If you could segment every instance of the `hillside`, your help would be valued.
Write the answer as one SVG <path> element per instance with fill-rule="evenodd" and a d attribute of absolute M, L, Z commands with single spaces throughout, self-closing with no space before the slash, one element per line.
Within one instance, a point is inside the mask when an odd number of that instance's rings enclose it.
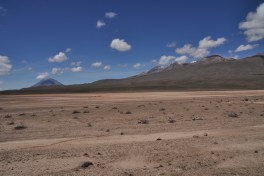
<path fill-rule="evenodd" d="M 175 63 L 165 68 L 157 67 L 146 73 L 122 79 L 112 79 L 100 80 L 89 84 L 73 85 L 58 87 L 50 87 L 30 88 L 22 89 L 18 91 L 7 91 L 3 93 L 60 93 L 83 92 L 98 92 L 102 91 L 106 92 L 125 91 L 144 91 L 151 90 L 155 91 L 170 90 L 229 90 L 252 89 L 264 89 L 264 55 L 257 55 L 238 60 L 232 59 L 227 59 L 217 55 L 213 55 L 202 59 L 194 63 L 180 64 Z"/>

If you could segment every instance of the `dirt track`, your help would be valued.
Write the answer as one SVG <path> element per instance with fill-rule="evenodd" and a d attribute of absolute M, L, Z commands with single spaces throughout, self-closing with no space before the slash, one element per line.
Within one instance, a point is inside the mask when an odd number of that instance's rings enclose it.
<path fill-rule="evenodd" d="M 204 92 L 167 92 L 80 94 L 0 96 L 1 115 L 0 128 L 0 175 L 246 175 L 264 175 L 264 91 L 224 91 Z M 90 161 L 95 164 L 85 169 L 80 168 L 80 164 L 84 161 Z M 18 130 L 13 129 L 19 124 L 23 124 L 27 128 Z M 229 117 L 231 112 L 236 113 L 238 117 Z"/>

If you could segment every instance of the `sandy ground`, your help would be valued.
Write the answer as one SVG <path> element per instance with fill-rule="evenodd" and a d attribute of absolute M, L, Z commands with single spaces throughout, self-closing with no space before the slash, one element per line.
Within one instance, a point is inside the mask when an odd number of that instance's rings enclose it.
<path fill-rule="evenodd" d="M 228 175 L 245 176 L 253 175 L 264 176 L 264 91 L 202 91 L 200 92 L 166 92 L 75 94 L 27 95 L 0 96 L 0 175 L 19 175 L 23 176 L 36 175 L 120 175 L 126 176 L 149 175 L 162 175 L 175 176 L 179 175 L 224 176 Z M 87 160 L 94 164 L 84 168 L 80 165 Z M 26 128 L 15 129 L 22 126 Z"/>

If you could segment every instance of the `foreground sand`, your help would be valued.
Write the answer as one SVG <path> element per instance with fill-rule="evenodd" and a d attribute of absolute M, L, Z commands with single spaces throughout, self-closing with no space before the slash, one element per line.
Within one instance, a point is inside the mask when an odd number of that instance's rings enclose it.
<path fill-rule="evenodd" d="M 243 175 L 264 175 L 264 91 L 204 91 L 202 92 L 162 92 L 128 93 L 73 94 L 0 96 L 0 175 L 125 175 L 129 176 L 136 175 L 168 175 L 172 176 L 181 175 L 206 175 L 210 176 Z M 79 167 L 83 161 L 89 161 L 94 164 L 86 168 Z M 14 129 L 19 125 L 26 127 L 22 129 Z M 237 117 L 228 117 L 233 114 L 237 113 Z"/>

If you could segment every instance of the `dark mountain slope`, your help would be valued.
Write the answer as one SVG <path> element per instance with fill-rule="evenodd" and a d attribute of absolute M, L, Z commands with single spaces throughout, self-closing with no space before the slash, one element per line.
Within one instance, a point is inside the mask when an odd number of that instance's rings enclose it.
<path fill-rule="evenodd" d="M 31 87 L 39 87 L 54 86 L 62 86 L 63 84 L 54 79 L 50 78 L 49 79 L 45 79 L 40 81 Z"/>

